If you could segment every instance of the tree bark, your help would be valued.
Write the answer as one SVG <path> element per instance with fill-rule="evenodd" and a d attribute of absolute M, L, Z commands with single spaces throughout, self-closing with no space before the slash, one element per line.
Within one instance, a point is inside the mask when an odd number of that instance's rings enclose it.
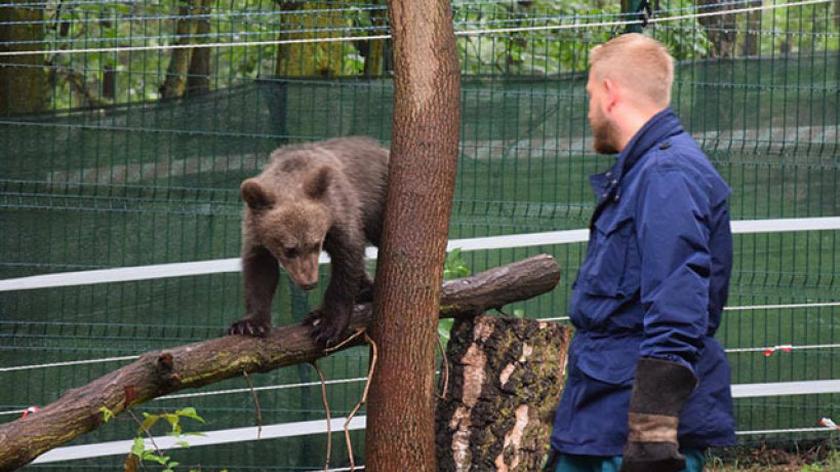
<path fill-rule="evenodd" d="M 210 66 L 211 52 L 210 48 L 204 47 L 200 47 L 192 49 L 189 69 L 187 74 L 186 95 L 193 96 L 208 93 L 210 89 Z M 209 17 L 204 16 L 196 20 L 196 25 L 195 32 L 198 37 L 195 42 L 200 44 L 208 42 L 208 36 L 210 32 L 211 26 Z M 211 0 L 199 0 L 200 6 L 198 13 L 201 15 L 209 15 L 211 12 Z"/>
<path fill-rule="evenodd" d="M 365 55 L 364 70 L 364 75 L 369 78 L 376 77 L 381 77 L 384 73 L 386 40 L 369 40 L 367 46 Z M 371 10 L 370 14 L 371 24 L 377 27 L 381 27 L 386 25 L 386 13 L 380 10 Z M 374 35 L 383 34 L 385 30 L 377 29 L 371 32 Z M 377 5 L 384 3 L 382 0 L 378 0 L 373 3 Z"/>
<path fill-rule="evenodd" d="M 20 56 L 0 56 L 0 115 L 9 115 L 39 112 L 46 108 L 48 88 L 43 53 Z M 36 51 L 44 48 L 44 44 L 40 42 L 44 39 L 43 8 L 0 6 L 0 51 Z M 6 4 L 27 3 L 29 0 L 12 0 Z M 11 44 L 22 41 L 36 41 L 28 44 Z M 25 23 L 9 24 L 12 22 L 23 22 Z"/>
<path fill-rule="evenodd" d="M 448 1 L 428 0 L 392 0 L 388 2 L 394 49 L 395 92 L 391 154 L 382 243 L 380 248 L 375 282 L 374 317 L 371 333 L 380 350 L 377 372 L 371 383 L 366 434 L 366 470 L 390 472 L 396 470 L 437 471 L 434 432 L 434 355 L 438 308 L 457 163 L 460 120 L 460 74 L 450 5 Z"/>
<path fill-rule="evenodd" d="M 182 97 L 186 89 L 187 75 L 191 60 L 192 48 L 177 48 L 171 50 L 171 56 L 164 82 L 159 89 L 162 99 Z M 176 45 L 184 45 L 189 44 L 193 41 L 192 37 L 196 30 L 197 23 L 192 17 L 200 8 L 202 0 L 179 0 L 178 17 L 176 24 Z"/>
<path fill-rule="evenodd" d="M 275 68 L 275 74 L 279 76 L 302 77 L 337 77 L 343 74 L 343 42 L 316 42 L 313 43 L 278 44 Z M 335 9 L 335 3 L 319 2 L 280 2 L 280 8 L 286 12 L 301 10 L 298 14 L 281 14 L 282 27 L 278 40 L 337 37 L 345 34 L 338 29 L 348 26 L 348 19 L 343 15 L 335 12 L 325 13 L 305 13 L 310 10 L 326 10 Z M 294 33 L 287 33 L 283 31 L 299 31 Z"/>
<path fill-rule="evenodd" d="M 101 407 L 105 406 L 116 414 L 153 398 L 187 388 L 195 388 L 248 372 L 266 372 L 277 368 L 315 360 L 327 355 L 311 341 L 309 326 L 291 325 L 273 329 L 265 339 L 240 336 L 228 336 L 143 355 L 140 359 L 79 388 L 71 390 L 36 414 L 0 426 L 0 472 L 15 470 L 30 462 L 39 455 L 98 427 L 102 420 Z M 555 287 L 560 277 L 559 267 L 551 256 L 540 255 L 465 278 L 447 282 L 442 289 L 442 316 L 456 317 L 473 316 L 486 310 L 548 292 Z M 372 306 L 367 304 L 356 307 L 348 334 L 369 325 L 372 315 Z M 359 338 L 342 348 L 358 344 Z"/>
<path fill-rule="evenodd" d="M 710 52 L 710 57 L 714 57 L 729 58 L 734 57 L 737 35 L 736 15 L 726 14 L 725 15 L 704 17 L 698 18 L 698 22 L 706 29 L 707 36 L 712 45 L 712 49 Z M 720 5 L 722 0 L 697 0 L 698 6 L 703 7 L 702 12 L 713 12 L 733 9 L 731 5 Z"/>
<path fill-rule="evenodd" d="M 563 388 L 567 349 L 571 336 L 571 328 L 559 324 L 526 319 L 482 317 L 455 321 L 447 352 L 449 368 L 449 387 L 438 404 L 437 419 L 437 448 L 439 469 L 449 471 L 469 471 L 529 472 L 539 470 L 548 449 L 554 411 Z"/>
<path fill-rule="evenodd" d="M 761 11 L 757 11 L 746 13 L 746 31 L 744 34 L 744 40 L 742 48 L 742 56 L 759 56 L 760 35 L 759 33 L 761 26 Z M 762 2 L 761 0 L 756 0 L 749 3 L 749 6 L 754 7 L 761 6 Z"/>

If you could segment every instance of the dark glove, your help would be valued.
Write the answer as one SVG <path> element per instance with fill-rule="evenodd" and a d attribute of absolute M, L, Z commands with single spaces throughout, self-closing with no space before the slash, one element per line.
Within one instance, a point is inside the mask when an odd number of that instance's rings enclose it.
<path fill-rule="evenodd" d="M 697 379 L 690 369 L 678 363 L 654 358 L 641 358 L 638 362 L 629 410 L 629 432 L 628 441 L 624 448 L 621 472 L 679 472 L 685 468 L 685 458 L 678 451 L 677 433 L 680 410 L 697 385 Z"/>

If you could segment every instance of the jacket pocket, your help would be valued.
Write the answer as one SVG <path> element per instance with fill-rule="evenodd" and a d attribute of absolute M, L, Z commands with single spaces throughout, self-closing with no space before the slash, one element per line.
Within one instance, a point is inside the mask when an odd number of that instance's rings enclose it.
<path fill-rule="evenodd" d="M 604 297 L 621 298 L 630 295 L 639 287 L 640 266 L 637 245 L 634 236 L 633 220 L 630 216 L 623 217 L 619 216 L 609 219 L 600 218 L 594 225 L 594 247 L 587 264 L 584 276 L 585 284 L 584 291 L 589 294 Z"/>
<path fill-rule="evenodd" d="M 585 376 L 603 383 L 615 386 L 628 386 L 632 384 L 639 355 L 640 336 L 615 336 L 595 337 L 583 335 L 585 339 L 581 339 L 576 347 L 576 366 Z"/>

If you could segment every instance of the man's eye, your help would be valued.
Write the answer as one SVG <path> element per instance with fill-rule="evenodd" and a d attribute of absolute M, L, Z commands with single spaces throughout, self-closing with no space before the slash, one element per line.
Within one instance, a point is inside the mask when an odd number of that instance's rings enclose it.
<path fill-rule="evenodd" d="M 287 247 L 285 248 L 284 249 L 284 257 L 288 259 L 292 259 L 297 257 L 299 255 L 299 251 L 297 247 Z"/>

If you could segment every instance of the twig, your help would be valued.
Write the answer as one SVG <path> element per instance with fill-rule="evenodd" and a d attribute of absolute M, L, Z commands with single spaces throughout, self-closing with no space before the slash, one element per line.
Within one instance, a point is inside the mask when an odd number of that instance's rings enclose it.
<path fill-rule="evenodd" d="M 446 354 L 445 349 L 439 335 L 437 338 L 439 350 L 441 351 L 442 359 L 441 361 L 443 366 L 443 378 L 444 382 L 443 384 L 442 393 L 437 395 L 439 399 L 445 399 L 448 388 L 449 371 L 448 360 Z"/>
<path fill-rule="evenodd" d="M 330 408 L 327 396 L 325 378 L 324 374 L 315 361 L 314 360 L 311 364 L 319 375 L 321 386 L 322 400 L 326 414 L 327 436 L 327 444 L 326 457 L 324 471 L 328 471 L 331 455 L 331 449 L 332 445 L 331 436 L 331 417 Z"/>
<path fill-rule="evenodd" d="M 125 410 L 137 424 L 140 430 L 146 434 L 150 441 L 155 451 L 158 456 L 163 456 L 162 452 L 155 442 L 154 438 L 149 429 L 145 428 L 142 423 L 136 415 L 131 409 L 127 409 Z M 139 463 L 141 468 L 145 470 L 142 459 Z M 131 453 L 128 454 L 131 455 Z"/>
<path fill-rule="evenodd" d="M 262 421 L 260 404 L 255 390 L 251 380 L 247 372 L 243 370 L 243 375 L 250 389 L 255 406 L 256 411 L 255 411 L 257 426 L 257 439 L 260 439 L 261 435 Z"/>
<path fill-rule="evenodd" d="M 365 328 L 359 328 L 351 335 L 337 345 L 329 348 L 324 349 L 324 352 L 327 353 L 335 351 L 341 348 L 357 337 L 365 332 Z"/>
<path fill-rule="evenodd" d="M 372 353 L 370 366 L 367 379 L 361 400 L 356 405 L 346 419 L 344 426 L 345 437 L 350 463 L 350 472 L 355 472 L 355 466 L 350 438 L 349 425 L 352 419 L 364 403 L 366 403 L 371 381 L 375 373 L 375 369 L 378 357 L 378 349 L 376 344 L 365 331 L 364 335 L 366 342 L 371 345 Z"/>

